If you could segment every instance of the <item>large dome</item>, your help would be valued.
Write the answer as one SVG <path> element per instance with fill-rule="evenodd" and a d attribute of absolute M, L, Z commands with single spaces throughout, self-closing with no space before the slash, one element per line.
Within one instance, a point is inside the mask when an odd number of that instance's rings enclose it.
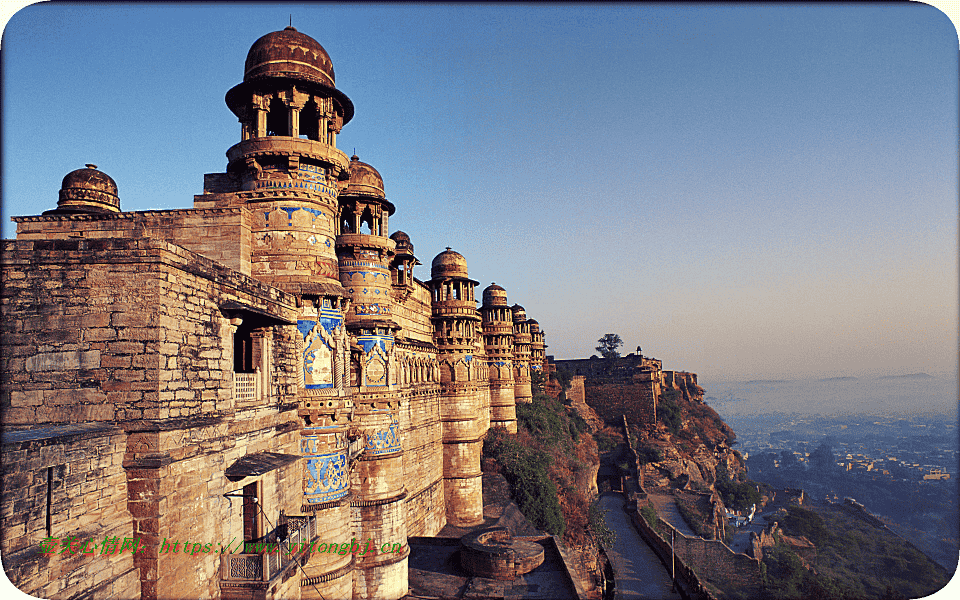
<path fill-rule="evenodd" d="M 434 259 L 431 266 L 431 277 L 435 279 L 440 278 L 455 277 L 468 278 L 467 262 L 463 256 L 447 247 L 445 251 L 438 254 Z"/>
<path fill-rule="evenodd" d="M 250 48 L 245 63 L 244 78 L 245 82 L 264 77 L 284 77 L 310 80 L 335 88 L 335 75 L 331 59 L 323 47 L 315 40 L 290 26 L 281 31 L 271 32 L 258 39 Z"/>
<path fill-rule="evenodd" d="M 69 173 L 63 178 L 56 212 L 78 212 L 97 213 L 120 212 L 120 204 L 117 185 L 110 176 L 96 169 L 96 165 L 87 164 L 85 168 L 75 170 Z"/>
<path fill-rule="evenodd" d="M 348 184 L 341 194 L 348 196 L 360 196 L 373 197 L 381 199 L 385 199 L 385 194 L 383 180 L 378 171 L 370 165 L 359 160 L 358 155 L 353 155 L 349 166 L 350 172 L 350 176 Z"/>
<path fill-rule="evenodd" d="M 251 93 L 269 91 L 277 86 L 282 87 L 292 81 L 300 91 L 333 97 L 342 111 L 344 125 L 354 116 L 354 106 L 348 97 L 336 88 L 334 71 L 331 59 L 323 47 L 315 40 L 290 26 L 281 31 L 271 32 L 258 39 L 250 48 L 245 63 L 243 81 L 227 92 L 226 101 L 231 110 L 238 116 L 246 112 Z"/>

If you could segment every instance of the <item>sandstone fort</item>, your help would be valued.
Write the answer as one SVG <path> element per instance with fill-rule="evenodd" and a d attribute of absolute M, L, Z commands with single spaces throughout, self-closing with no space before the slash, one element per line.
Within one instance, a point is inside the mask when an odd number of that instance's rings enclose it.
<path fill-rule="evenodd" d="M 399 598 L 408 593 L 409 538 L 434 535 L 447 525 L 467 527 L 483 522 L 480 455 L 483 437 L 492 426 L 517 431 L 516 404 L 531 401 L 531 371 L 550 369 L 540 326 L 495 283 L 479 290 L 464 257 L 449 247 L 432 258 L 428 274 L 420 274 L 412 236 L 388 227 L 396 209 L 376 168 L 337 149 L 337 135 L 355 116 L 352 102 L 336 85 L 330 57 L 317 41 L 290 26 L 257 39 L 247 54 L 242 81 L 226 93 L 226 102 L 241 124 L 239 141 L 227 150 L 226 172 L 206 174 L 190 209 L 123 212 L 120 186 L 93 163 L 65 175 L 57 201 L 39 216 L 16 216 L 17 239 L 3 242 L 2 281 L 2 551 L 5 573 L 20 590 L 44 598 Z M 659 362 L 639 358 L 628 383 L 649 403 L 652 421 L 662 375 Z M 258 553 L 256 544 L 279 543 L 291 548 L 355 541 L 373 551 Z"/>
<path fill-rule="evenodd" d="M 291 27 L 260 37 L 249 50 L 241 82 L 227 92 L 226 102 L 241 124 L 240 141 L 227 150 L 226 173 L 207 174 L 191 209 L 123 212 L 118 184 L 92 164 L 65 175 L 56 206 L 38 216 L 17 217 L 17 240 L 3 243 L 3 553 L 6 574 L 21 590 L 41 597 L 194 598 L 398 598 L 407 593 L 408 536 L 432 536 L 447 523 L 466 526 L 482 521 L 480 454 L 483 435 L 492 426 L 516 432 L 515 403 L 531 399 L 530 372 L 544 364 L 544 332 L 495 284 L 480 292 L 463 256 L 448 248 L 433 259 L 426 282 L 414 275 L 419 262 L 410 235 L 388 228 L 394 209 L 377 169 L 337 149 L 337 134 L 355 116 L 351 100 L 335 86 L 333 64 L 320 43 Z M 398 544 L 397 552 L 311 553 L 299 569 L 288 556 L 247 553 L 229 541 L 311 540 Z M 161 549 L 165 540 L 213 545 L 188 559 Z M 104 554 L 103 540 L 136 540 L 140 547 Z M 42 551 L 43 541 L 77 540 L 76 547 Z"/>

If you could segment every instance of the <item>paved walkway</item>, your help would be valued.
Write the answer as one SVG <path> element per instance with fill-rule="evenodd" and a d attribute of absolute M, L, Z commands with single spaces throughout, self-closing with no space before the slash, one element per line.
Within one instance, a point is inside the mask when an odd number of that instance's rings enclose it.
<path fill-rule="evenodd" d="M 678 532 L 688 537 L 696 538 L 697 536 L 682 517 L 678 510 L 674 496 L 668 493 L 657 493 L 648 490 L 648 498 L 652 503 L 659 516 L 664 520 L 671 524 Z"/>
<path fill-rule="evenodd" d="M 671 591 L 671 581 L 668 573 L 653 550 L 643 541 L 627 514 L 623 509 L 625 501 L 621 493 L 609 492 L 601 496 L 600 504 L 606 515 L 606 523 L 616 533 L 617 539 L 614 547 L 605 549 L 613 566 L 617 588 L 617 598 L 629 599 L 676 600 L 680 598 L 679 594 Z"/>

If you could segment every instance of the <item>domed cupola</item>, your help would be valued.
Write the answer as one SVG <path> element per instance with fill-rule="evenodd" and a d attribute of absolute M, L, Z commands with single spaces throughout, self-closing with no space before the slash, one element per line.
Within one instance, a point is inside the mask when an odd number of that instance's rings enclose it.
<path fill-rule="evenodd" d="M 390 239 L 395 241 L 398 256 L 401 252 L 412 255 L 414 254 L 414 246 L 408 234 L 402 231 L 397 231 L 390 236 Z"/>
<path fill-rule="evenodd" d="M 385 199 L 385 195 L 383 179 L 377 170 L 367 163 L 360 161 L 358 155 L 352 155 L 349 167 L 350 177 L 347 185 L 340 195 L 355 196 L 360 196 Z"/>
<path fill-rule="evenodd" d="M 75 170 L 67 174 L 62 181 L 57 208 L 43 214 L 72 213 L 113 213 L 120 212 L 120 205 L 117 185 L 111 177 L 96 168 L 95 164 L 87 164 L 85 168 Z"/>
<path fill-rule="evenodd" d="M 389 231 L 388 219 L 395 211 L 394 205 L 386 199 L 382 177 L 374 167 L 359 160 L 358 155 L 352 155 L 349 165 L 349 179 L 346 186 L 340 193 L 338 198 L 341 208 L 341 234 L 352 234 L 363 233 L 362 226 L 367 224 L 369 235 L 387 237 Z"/>
<path fill-rule="evenodd" d="M 316 40 L 300 32 L 295 27 L 289 26 L 283 30 L 269 33 L 258 39 L 251 47 L 245 60 L 244 81 L 249 81 L 264 77 L 289 77 L 308 80 L 335 87 L 335 77 L 332 62 L 327 52 Z"/>
<path fill-rule="evenodd" d="M 482 297 L 482 304 L 484 307 L 493 306 L 508 306 L 507 294 L 505 289 L 495 283 L 493 283 L 483 290 Z"/>
<path fill-rule="evenodd" d="M 389 237 L 396 245 L 395 257 L 391 266 L 393 285 L 406 287 L 408 292 L 412 292 L 414 280 L 413 275 L 413 268 L 417 265 L 421 264 L 417 259 L 414 253 L 414 246 L 408 234 L 399 230 Z"/>
<path fill-rule="evenodd" d="M 449 278 L 469 278 L 466 259 L 462 255 L 448 247 L 444 251 L 438 254 L 434 259 L 431 266 L 431 277 L 434 279 Z"/>
<path fill-rule="evenodd" d="M 317 41 L 290 26 L 281 31 L 271 32 L 261 37 L 251 46 L 245 62 L 243 82 L 227 92 L 226 101 L 232 111 L 239 116 L 245 111 L 244 105 L 253 90 L 276 88 L 278 84 L 284 87 L 289 83 L 296 83 L 299 91 L 333 96 L 342 117 L 341 125 L 351 121 L 355 109 L 348 97 L 336 88 L 333 64 L 327 52 Z"/>

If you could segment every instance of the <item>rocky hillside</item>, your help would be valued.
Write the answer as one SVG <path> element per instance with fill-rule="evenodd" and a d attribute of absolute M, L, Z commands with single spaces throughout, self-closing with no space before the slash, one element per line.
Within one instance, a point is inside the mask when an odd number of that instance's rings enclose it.
<path fill-rule="evenodd" d="M 637 423 L 632 417 L 644 411 L 641 406 L 632 406 L 630 398 L 625 393 L 615 412 L 608 406 L 595 405 L 588 396 L 588 402 L 603 418 L 607 425 L 622 428 L 624 415 L 631 428 L 631 445 L 637 450 L 642 466 L 640 475 L 643 486 L 669 486 L 677 488 L 705 490 L 711 488 L 718 478 L 718 469 L 735 481 L 746 471 L 741 455 L 730 447 L 736 439 L 735 433 L 703 399 L 703 389 L 687 378 L 676 377 L 682 384 L 662 391 L 656 410 L 656 424 Z M 633 402 L 642 403 L 642 399 L 634 397 Z"/>

